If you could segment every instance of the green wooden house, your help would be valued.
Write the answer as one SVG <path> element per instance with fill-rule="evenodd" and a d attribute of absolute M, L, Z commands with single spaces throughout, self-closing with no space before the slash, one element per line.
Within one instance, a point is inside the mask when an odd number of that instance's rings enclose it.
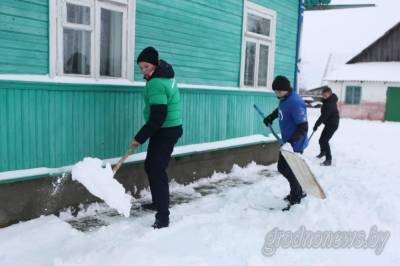
<path fill-rule="evenodd" d="M 251 106 L 256 103 L 267 113 L 277 106 L 277 101 L 270 87 L 274 76 L 287 75 L 296 87 L 296 62 L 298 53 L 302 3 L 296 0 L 101 0 L 1 0 L 0 5 L 0 203 L 7 206 L 0 206 L 0 224 L 54 212 L 64 206 L 86 200 L 88 196 L 70 195 L 78 191 L 84 193 L 84 189 L 76 185 L 65 186 L 57 201 L 49 205 L 55 197 L 49 192 L 62 173 L 68 173 L 68 167 L 88 156 L 109 159 L 115 158 L 124 153 L 135 133 L 144 122 L 142 114 L 143 105 L 142 94 L 144 84 L 142 76 L 135 62 L 138 54 L 144 47 L 152 46 L 159 50 L 160 57 L 173 65 L 181 93 L 184 118 L 184 135 L 179 144 L 182 149 L 170 167 L 178 173 L 194 173 L 191 168 L 202 167 L 204 175 L 207 171 L 223 170 L 236 162 L 253 160 L 264 163 L 276 160 L 276 145 L 263 141 L 245 141 L 239 145 L 214 146 L 206 144 L 200 152 L 185 147 L 269 133 Z M 141 184 L 137 177 L 143 175 L 138 158 L 122 169 L 119 178 L 126 188 Z M 137 167 L 134 178 L 129 179 L 131 170 Z M 19 188 L 18 199 L 11 198 Z"/>

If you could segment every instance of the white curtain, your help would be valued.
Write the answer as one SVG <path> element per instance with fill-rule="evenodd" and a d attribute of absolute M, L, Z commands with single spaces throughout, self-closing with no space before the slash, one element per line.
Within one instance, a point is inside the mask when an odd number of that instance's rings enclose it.
<path fill-rule="evenodd" d="M 64 74 L 73 74 L 90 75 L 91 48 L 91 32 L 79 30 L 68 29 L 64 29 Z"/>
<path fill-rule="evenodd" d="M 102 9 L 101 14 L 101 38 L 100 61 L 101 64 L 100 69 L 100 75 L 104 76 L 121 77 L 122 67 L 122 39 L 123 15 L 121 12 L 117 12 L 104 9 Z"/>

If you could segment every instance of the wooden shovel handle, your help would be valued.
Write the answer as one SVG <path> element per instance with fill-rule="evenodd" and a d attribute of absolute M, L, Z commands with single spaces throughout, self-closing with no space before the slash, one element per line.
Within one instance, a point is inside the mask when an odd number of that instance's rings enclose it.
<path fill-rule="evenodd" d="M 119 169 L 125 161 L 132 153 L 134 150 L 134 148 L 133 147 L 129 147 L 129 149 L 127 151 L 121 158 L 118 162 L 113 168 L 113 173 L 115 174 Z"/>

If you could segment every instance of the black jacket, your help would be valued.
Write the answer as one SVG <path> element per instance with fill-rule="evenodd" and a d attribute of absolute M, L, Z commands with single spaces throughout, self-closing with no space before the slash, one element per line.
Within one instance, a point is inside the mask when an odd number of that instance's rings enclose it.
<path fill-rule="evenodd" d="M 154 105 L 150 106 L 150 112 L 149 119 L 146 124 L 142 127 L 136 135 L 135 140 L 142 144 L 147 141 L 147 139 L 151 137 L 159 131 L 160 131 L 163 124 L 167 116 L 167 105 L 162 104 L 158 105 Z M 170 79 L 174 77 L 174 71 L 171 65 L 164 61 L 160 60 L 158 65 L 153 74 L 148 80 L 155 78 L 165 78 Z"/>
<path fill-rule="evenodd" d="M 321 114 L 317 121 L 316 120 L 315 127 L 319 127 L 322 123 L 326 125 L 338 125 L 340 117 L 339 116 L 339 111 L 337 106 L 338 98 L 335 94 L 332 94 L 329 98 L 322 100 L 323 104 L 321 108 Z"/>

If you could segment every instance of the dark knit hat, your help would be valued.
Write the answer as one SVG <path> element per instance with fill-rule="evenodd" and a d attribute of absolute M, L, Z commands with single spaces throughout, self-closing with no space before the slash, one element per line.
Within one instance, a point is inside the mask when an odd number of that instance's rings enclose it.
<path fill-rule="evenodd" d="M 158 53 L 156 49 L 152 47 L 146 47 L 146 48 L 142 50 L 137 59 L 137 63 L 142 62 L 146 62 L 154 65 L 158 65 L 159 60 L 158 55 Z"/>
<path fill-rule="evenodd" d="M 290 91 L 292 90 L 290 85 L 290 81 L 284 76 L 277 76 L 274 80 L 272 84 L 272 89 L 275 91 Z"/>
<path fill-rule="evenodd" d="M 332 93 L 332 91 L 330 87 L 326 86 L 322 89 L 322 93 Z"/>

